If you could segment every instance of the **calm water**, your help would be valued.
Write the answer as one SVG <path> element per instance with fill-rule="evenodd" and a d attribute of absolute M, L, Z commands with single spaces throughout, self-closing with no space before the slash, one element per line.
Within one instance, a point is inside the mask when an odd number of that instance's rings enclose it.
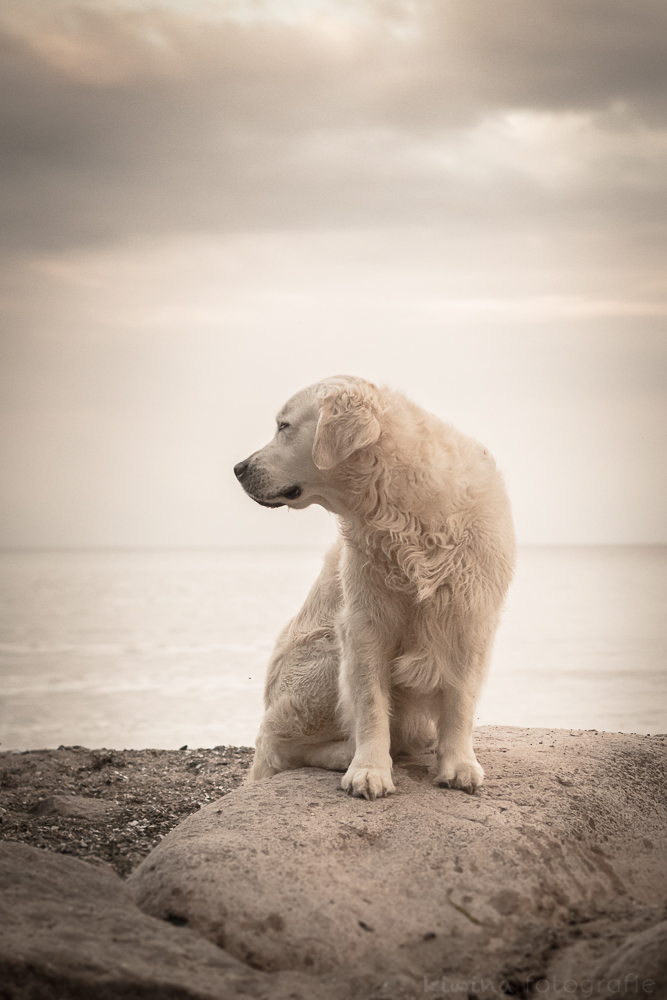
<path fill-rule="evenodd" d="M 63 743 L 124 748 L 253 744 L 261 713 L 264 669 L 276 634 L 298 607 L 320 567 L 319 551 L 275 550 L 0 552 L 2 615 L 0 642 L 0 748 L 49 748 Z M 520 551 L 517 575 L 497 639 L 492 670 L 478 710 L 478 723 L 577 728 L 648 733 L 667 732 L 667 547 L 605 548 L 529 548 Z"/>

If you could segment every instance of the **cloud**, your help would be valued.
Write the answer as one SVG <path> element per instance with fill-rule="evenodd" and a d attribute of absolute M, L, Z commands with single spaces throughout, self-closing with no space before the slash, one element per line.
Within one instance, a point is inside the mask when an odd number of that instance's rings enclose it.
<path fill-rule="evenodd" d="M 4 249 L 55 249 L 178 232 L 397 224 L 447 225 L 454 220 L 525 220 L 528 226 L 570 225 L 583 216 L 602 227 L 645 225 L 665 187 L 664 85 L 667 62 L 667 10 L 662 3 L 571 0 L 539 5 L 533 1 L 423 0 L 410 4 L 321 5 L 313 10 L 299 4 L 126 6 L 120 3 L 16 7 L 6 20 L 1 46 L 4 212 L 1 229 Z"/>
<path fill-rule="evenodd" d="M 667 49 L 667 10 L 661 0 L 640 0 L 630 5 L 623 0 L 560 0 L 556 3 L 535 3 L 530 0 L 505 0 L 492 4 L 479 0 L 456 0 L 440 3 L 435 0 L 428 5 L 432 26 L 430 47 L 432 66 L 441 65 L 443 85 L 455 75 L 460 91 L 469 90 L 478 106 L 551 110 L 603 110 L 615 104 L 626 104 L 636 116 L 665 122 L 664 86 Z"/>

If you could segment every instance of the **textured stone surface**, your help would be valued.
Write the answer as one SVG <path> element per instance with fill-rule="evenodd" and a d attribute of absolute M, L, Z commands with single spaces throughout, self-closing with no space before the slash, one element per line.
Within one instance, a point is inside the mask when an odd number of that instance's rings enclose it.
<path fill-rule="evenodd" d="M 115 874 L 76 860 L 11 842 L 0 844 L 0 997 L 4 1000 L 118 1000 L 224 1000 L 228 998 L 328 998 L 315 984 L 307 983 L 305 991 L 299 988 L 298 977 L 268 977 L 246 967 L 194 932 L 146 916 L 138 910 L 122 881 Z"/>
<path fill-rule="evenodd" d="M 595 971 L 595 982 L 606 982 L 604 997 L 621 993 L 620 983 L 627 984 L 626 993 L 634 994 L 648 993 L 656 997 L 667 998 L 667 920 L 643 932 L 630 935 L 620 947 L 613 949 L 597 967 Z"/>
<path fill-rule="evenodd" d="M 433 787 L 430 755 L 396 766 L 397 795 L 375 802 L 351 799 L 339 790 L 339 775 L 312 769 L 289 772 L 239 790 L 186 819 L 140 864 L 128 883 L 142 909 L 155 916 L 180 920 L 249 965 L 268 971 L 291 969 L 322 975 L 341 968 L 381 977 L 405 977 L 416 983 L 425 976 L 471 982 L 475 976 L 490 975 L 516 981 L 547 974 L 555 955 L 578 942 L 569 932 L 598 920 L 601 938 L 660 921 L 667 896 L 667 753 L 663 740 L 624 735 L 491 727 L 477 732 L 476 745 L 488 781 L 475 796 Z M 602 948 L 580 951 L 583 965 L 599 962 Z"/>
<path fill-rule="evenodd" d="M 67 857 L 9 842 L 0 847 L 0 1000 L 214 1000 L 260 998 L 275 1000 L 407 1000 L 449 994 L 486 1000 L 500 996 L 643 997 L 666 998 L 667 908 L 667 752 L 664 739 L 606 734 L 491 728 L 477 732 L 478 753 L 488 781 L 474 797 L 432 787 L 429 755 L 397 765 L 398 795 L 375 803 L 350 799 L 339 790 L 339 775 L 313 769 L 279 775 L 262 784 L 238 789 L 182 822 L 138 868 L 127 886 L 113 873 Z M 93 821 L 52 814 L 44 820 L 90 827 Z"/>

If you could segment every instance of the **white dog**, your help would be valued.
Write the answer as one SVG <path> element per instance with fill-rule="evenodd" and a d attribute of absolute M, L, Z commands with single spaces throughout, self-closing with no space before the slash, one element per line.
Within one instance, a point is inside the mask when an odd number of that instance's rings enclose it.
<path fill-rule="evenodd" d="M 346 771 L 341 786 L 353 795 L 373 799 L 393 792 L 391 756 L 425 749 L 435 741 L 438 762 L 436 784 L 473 792 L 485 777 L 472 747 L 473 711 L 487 667 L 494 634 L 513 571 L 515 546 L 510 506 L 501 477 L 488 451 L 395 391 L 343 375 L 325 380 L 297 393 L 278 413 L 276 437 L 265 447 L 235 467 L 236 476 L 252 499 L 265 506 L 304 508 L 316 502 L 339 517 L 340 536 L 300 612 L 280 635 L 269 666 L 263 718 L 250 780 L 258 780 L 290 768 L 317 766 Z"/>

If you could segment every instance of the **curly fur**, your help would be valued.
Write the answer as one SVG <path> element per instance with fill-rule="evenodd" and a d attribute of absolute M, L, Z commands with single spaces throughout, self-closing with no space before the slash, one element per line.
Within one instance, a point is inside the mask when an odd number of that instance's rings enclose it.
<path fill-rule="evenodd" d="M 294 396 L 279 414 L 280 429 L 271 443 L 247 460 L 241 482 L 257 502 L 278 501 L 299 508 L 318 502 L 338 516 L 341 534 L 303 608 L 279 638 L 268 672 L 265 711 L 251 779 L 308 764 L 348 769 L 342 784 L 353 794 L 373 798 L 393 791 L 390 753 L 419 750 L 435 737 L 438 751 L 438 782 L 472 791 L 484 778 L 472 748 L 472 721 L 475 702 L 484 678 L 500 611 L 513 573 L 514 539 L 509 504 L 500 474 L 486 449 L 409 401 L 402 393 L 343 375 L 320 383 Z M 300 495 L 292 500 L 283 498 L 296 488 Z"/>

